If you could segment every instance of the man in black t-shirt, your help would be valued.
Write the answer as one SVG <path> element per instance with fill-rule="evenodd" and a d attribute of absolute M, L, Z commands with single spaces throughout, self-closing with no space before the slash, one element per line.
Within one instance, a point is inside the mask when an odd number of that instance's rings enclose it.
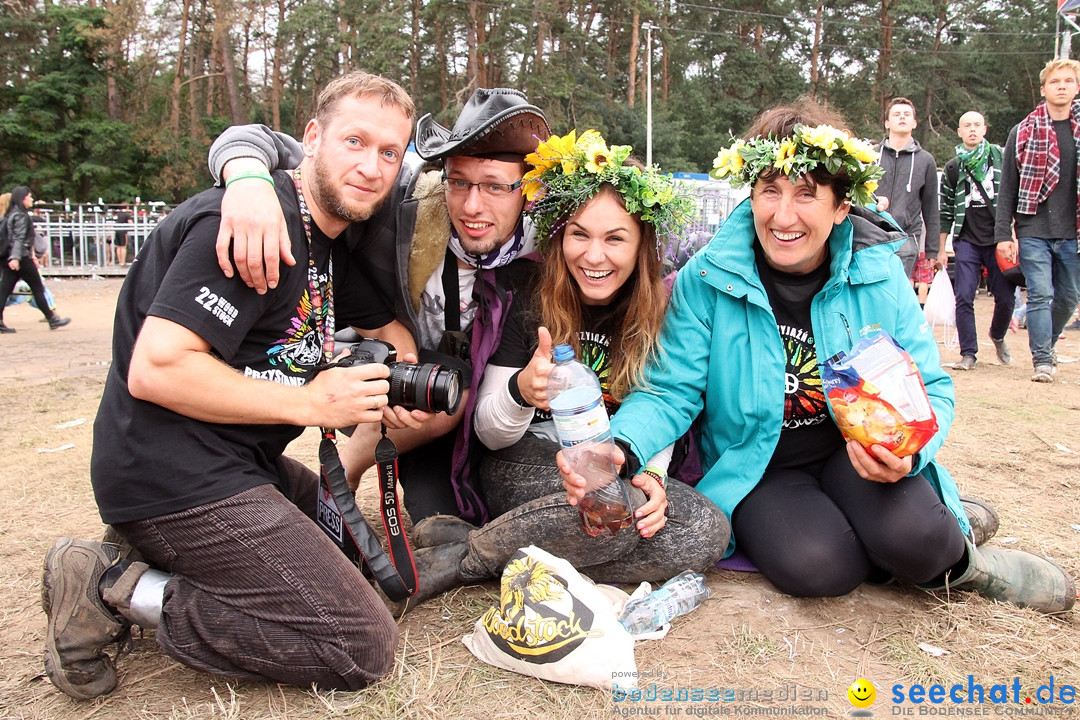
<path fill-rule="evenodd" d="M 1027 286 L 1027 331 L 1034 366 L 1032 382 L 1053 383 L 1056 363 L 1055 343 L 1076 308 L 1080 292 L 1080 260 L 1077 256 L 1077 232 L 1080 222 L 1078 195 L 1078 162 L 1080 158 L 1080 62 L 1069 59 L 1056 59 L 1048 62 L 1040 74 L 1040 92 L 1045 100 L 1012 130 L 1004 148 L 1001 183 L 996 212 L 995 233 L 999 252 L 1010 261 L 1017 258 Z"/>
<path fill-rule="evenodd" d="M 112 691 L 118 679 L 105 647 L 128 636 L 132 623 L 157 629 L 156 642 L 168 655 L 191 667 L 240 680 L 263 679 L 296 685 L 355 690 L 379 678 L 391 665 L 397 640 L 397 626 L 369 583 L 314 523 L 318 475 L 281 453 L 305 426 L 338 427 L 408 417 L 400 407 L 386 412 L 388 368 L 378 363 L 315 373 L 333 339 L 333 282 L 372 299 L 351 320 L 371 329 L 385 326 L 394 319 L 339 236 L 349 223 L 367 220 L 389 194 L 410 137 L 413 103 L 399 86 L 376 76 L 355 72 L 331 83 L 321 94 L 304 136 L 304 158 L 296 170 L 250 175 L 233 181 L 272 182 L 284 210 L 296 266 L 284 269 L 278 286 L 264 295 L 220 274 L 213 250 L 220 220 L 221 189 L 208 190 L 183 204 L 156 228 L 131 268 L 119 297 L 114 326 L 114 358 L 95 425 L 91 478 L 101 515 L 147 562 L 120 559 L 120 546 L 61 538 L 48 554 L 43 575 L 43 604 L 48 616 L 45 668 L 52 683 L 75 699 L 89 699 Z"/>
<path fill-rule="evenodd" d="M 994 310 L 989 333 L 1001 364 L 1011 363 L 1011 355 L 1005 341 L 1015 302 L 1013 289 L 999 269 L 996 257 L 995 220 L 996 200 L 1000 184 L 1003 150 L 985 139 L 987 127 L 983 117 L 979 112 L 969 111 L 961 116 L 957 130 L 962 143 L 956 146 L 956 156 L 948 161 L 940 178 L 940 210 L 941 232 L 940 247 L 944 248 L 948 237 L 952 234 L 955 269 L 955 313 L 962 360 L 953 366 L 955 370 L 967 371 L 975 368 L 978 346 L 974 310 L 974 299 L 982 274 L 982 267 L 987 267 L 988 287 L 994 298 Z"/>

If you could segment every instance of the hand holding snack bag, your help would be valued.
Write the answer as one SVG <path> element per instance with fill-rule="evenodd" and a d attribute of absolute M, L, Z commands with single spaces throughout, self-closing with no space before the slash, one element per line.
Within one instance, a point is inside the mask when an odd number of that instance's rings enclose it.
<path fill-rule="evenodd" d="M 825 362 L 822 371 L 824 388 L 838 426 L 846 439 L 855 441 L 868 450 L 875 444 L 881 445 L 898 457 L 906 457 L 919 451 L 939 429 L 918 369 L 908 353 L 887 333 L 880 332 L 858 342 L 849 353 L 839 353 Z"/>

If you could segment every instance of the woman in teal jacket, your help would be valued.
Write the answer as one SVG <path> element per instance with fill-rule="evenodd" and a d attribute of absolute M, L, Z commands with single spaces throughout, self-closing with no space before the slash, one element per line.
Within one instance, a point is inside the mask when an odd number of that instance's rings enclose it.
<path fill-rule="evenodd" d="M 679 272 L 660 340 L 663 359 L 647 370 L 644 387 L 631 394 L 611 421 L 613 433 L 626 450 L 629 469 L 679 437 L 700 416 L 700 453 L 705 474 L 697 488 L 731 517 L 733 533 L 728 554 L 738 545 L 774 585 L 793 596 L 845 595 L 864 581 L 894 578 L 932 588 L 963 584 L 1000 598 L 1052 612 L 1070 608 L 1076 596 L 1071 578 L 1047 560 L 1023 552 L 975 548 L 966 537 L 969 527 L 952 477 L 933 460 L 954 417 L 953 382 L 941 368 L 935 342 L 894 252 L 904 236 L 889 222 L 857 206 L 869 201 L 880 172 L 870 147 L 840 130 L 842 121 L 810 101 L 765 112 L 745 139 L 719 154 L 714 175 L 752 184 L 752 196 L 734 211 L 715 238 Z M 880 445 L 868 450 L 841 437 L 822 390 L 820 366 L 827 358 L 880 331 L 890 333 L 919 366 L 940 430 L 918 454 L 900 459 Z M 560 462 L 570 498 L 580 496 L 580 479 Z M 1032 588 L 1032 577 L 1046 581 Z"/>

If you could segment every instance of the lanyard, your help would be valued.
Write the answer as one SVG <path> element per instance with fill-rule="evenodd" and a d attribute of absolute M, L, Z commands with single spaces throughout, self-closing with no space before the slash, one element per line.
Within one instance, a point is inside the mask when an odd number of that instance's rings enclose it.
<path fill-rule="evenodd" d="M 381 493 L 381 513 L 390 551 L 390 557 L 384 552 L 356 504 L 354 495 L 350 489 L 335 445 L 336 431 L 332 428 L 321 428 L 323 439 L 320 445 L 320 489 L 316 522 L 354 563 L 366 564 L 389 598 L 399 601 L 417 592 L 418 580 L 412 553 L 400 521 L 400 509 L 396 489 L 398 482 L 397 451 L 383 426 L 383 439 L 377 445 L 376 454 Z M 314 256 L 311 234 L 311 215 L 301 188 L 301 169 L 297 167 L 293 174 L 303 226 L 308 244 L 308 276 L 311 307 L 309 321 L 322 337 L 323 367 L 330 364 L 334 355 L 333 260 L 331 250 L 326 283 L 320 283 Z"/>
<path fill-rule="evenodd" d="M 308 271 L 309 297 L 311 305 L 309 322 L 322 337 L 323 363 L 329 363 L 333 357 L 335 325 L 332 284 L 333 270 L 333 260 L 331 251 L 329 262 L 326 283 L 320 283 L 318 270 L 315 264 L 311 228 L 311 215 L 303 194 L 301 183 L 301 170 L 298 166 L 293 173 L 296 191 L 299 203 L 300 214 L 308 246 Z M 329 432 L 333 438 L 333 430 L 324 430 L 324 434 Z"/>

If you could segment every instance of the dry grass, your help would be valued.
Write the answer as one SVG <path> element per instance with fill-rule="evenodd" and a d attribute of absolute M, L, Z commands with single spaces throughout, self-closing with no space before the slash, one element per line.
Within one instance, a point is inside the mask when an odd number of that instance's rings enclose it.
<path fill-rule="evenodd" d="M 328 692 L 255 683 L 233 683 L 189 670 L 161 654 L 150 631 L 136 640 L 134 652 L 119 659 L 121 685 L 110 697 L 79 704 L 58 693 L 41 674 L 44 618 L 39 605 L 40 566 L 44 553 L 58 535 L 94 538 L 102 532 L 87 479 L 93 420 L 109 354 L 108 329 L 116 281 L 52 283 L 63 309 L 76 319 L 69 328 L 50 334 L 32 313 L 16 307 L 4 317 L 20 334 L 0 339 L 7 361 L 0 370 L 0 392 L 6 400 L 0 442 L 5 451 L 0 478 L 0 718 L 53 718 L 62 720 L 175 718 L 312 719 L 317 718 L 609 718 L 621 707 L 602 692 L 521 677 L 483 665 L 460 642 L 495 595 L 494 584 L 458 590 L 420 607 L 401 621 L 401 641 L 393 671 L 373 687 L 357 693 Z M 644 683 L 676 692 L 703 687 L 728 688 L 751 707 L 771 707 L 786 688 L 813 694 L 835 716 L 852 710 L 843 693 L 855 678 L 865 677 L 878 686 L 877 715 L 887 715 L 892 685 L 966 682 L 969 674 L 986 687 L 1018 678 L 1027 693 L 1054 677 L 1057 685 L 1080 683 L 1080 632 L 1075 611 L 1051 618 L 960 592 L 947 599 L 904 587 L 862 587 L 847 597 L 800 601 L 780 594 L 757 575 L 715 571 L 708 574 L 713 596 L 702 609 L 676 622 L 667 639 L 638 644 L 635 657 Z M 994 502 L 1003 518 L 997 544 L 1049 554 L 1076 576 L 1080 571 L 1080 481 L 1080 364 L 1063 364 L 1054 386 L 1030 384 L 1023 334 L 1012 336 L 1014 366 L 1002 367 L 991 361 L 992 347 L 981 353 L 977 370 L 957 377 L 957 419 L 941 456 L 964 490 Z M 316 438 L 309 432 L 291 449 L 294 456 L 314 462 Z M 1060 345 L 1062 355 L 1080 356 L 1080 336 L 1073 334 Z M 669 709 L 684 715 L 702 703 L 672 702 Z M 51 454 L 35 452 L 73 442 L 74 449 Z M 85 424 L 60 430 L 54 426 L 81 417 Z M 949 653 L 936 658 L 919 645 L 937 647 Z M 985 328 L 985 298 L 977 306 Z"/>

